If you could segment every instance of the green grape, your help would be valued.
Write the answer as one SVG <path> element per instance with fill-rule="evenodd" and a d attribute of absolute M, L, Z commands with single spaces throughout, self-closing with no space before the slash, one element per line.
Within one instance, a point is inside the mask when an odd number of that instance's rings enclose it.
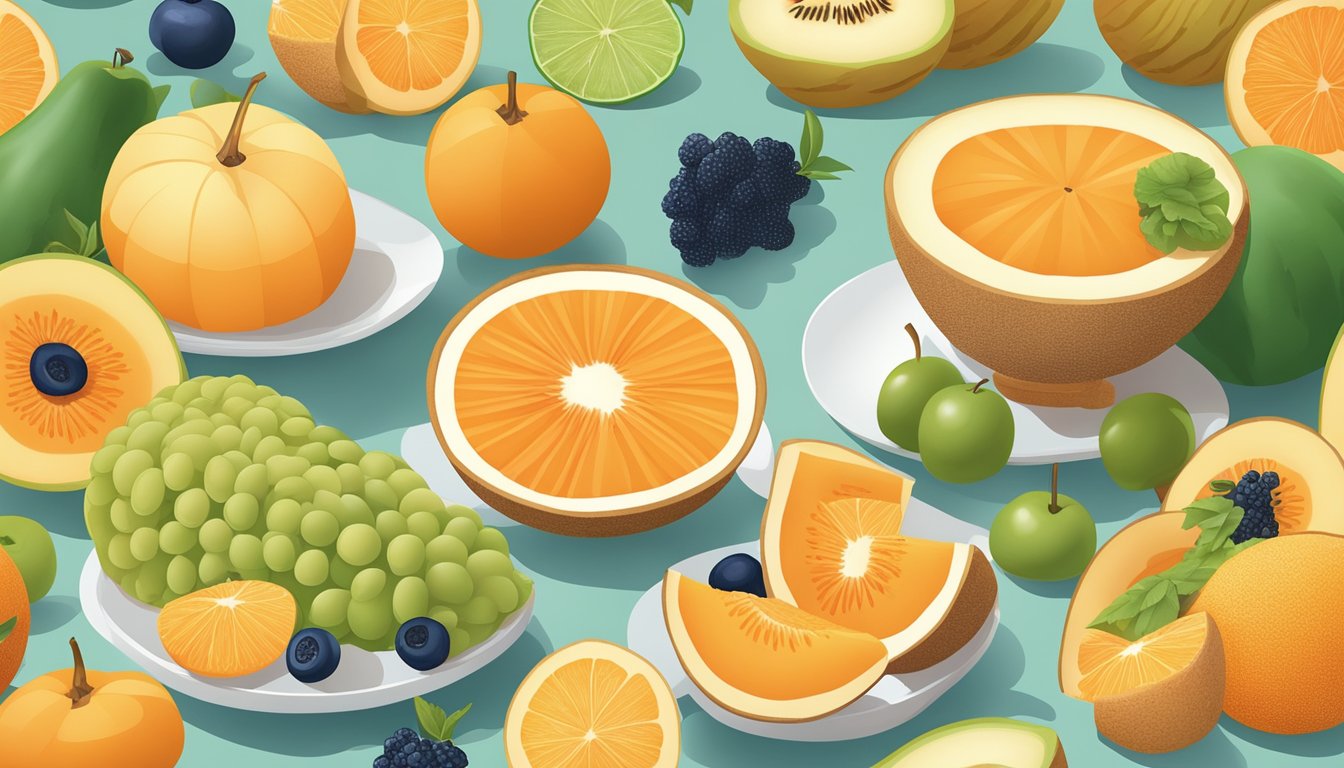
<path fill-rule="evenodd" d="M 352 494 L 341 495 L 342 511 L 336 515 L 343 528 L 358 524 L 374 525 L 375 517 L 368 503 L 358 495 Z"/>
<path fill-rule="evenodd" d="M 170 426 L 174 424 L 180 420 L 185 410 L 182 405 L 173 401 L 165 401 L 154 406 L 151 411 L 152 418 L 157 422 Z"/>
<path fill-rule="evenodd" d="M 416 490 L 427 490 L 427 485 L 422 477 L 412 469 L 402 468 L 394 471 L 388 476 L 387 481 L 399 497 L 404 497 Z M 443 505 L 440 499 L 439 505 Z"/>
<path fill-rule="evenodd" d="M 195 590 L 198 578 L 197 565 L 189 558 L 179 554 L 170 561 L 166 574 L 167 587 L 177 594 L 187 594 Z"/>
<path fill-rule="evenodd" d="M 265 463 L 272 457 L 285 454 L 286 446 L 283 439 L 275 435 L 265 435 L 257 444 L 252 453 L 253 460 L 258 463 Z"/>
<path fill-rule="evenodd" d="M 426 487 L 418 487 L 410 490 L 402 496 L 398 511 L 407 516 L 417 512 L 429 512 L 433 513 L 446 512 L 446 508 L 441 498 L 433 491 Z M 440 527 L 447 522 L 448 517 L 446 515 L 440 523 Z M 394 479 L 398 473 L 410 470 L 399 470 L 393 475 Z"/>
<path fill-rule="evenodd" d="M 359 570 L 357 566 L 353 566 L 338 557 L 331 560 L 329 571 L 330 571 L 330 580 L 337 586 L 344 589 L 351 589 L 354 579 Z"/>
<path fill-rule="evenodd" d="M 341 494 L 355 494 L 360 493 L 364 490 L 365 480 L 363 473 L 356 464 L 345 463 L 335 467 L 336 472 L 341 484 Z"/>
<path fill-rule="evenodd" d="M 407 517 L 407 525 L 409 533 L 413 534 L 420 538 L 422 542 L 427 543 L 442 533 L 444 527 L 433 513 L 427 512 L 415 512 Z"/>
<path fill-rule="evenodd" d="M 269 531 L 287 534 L 296 534 L 299 530 L 304 513 L 299 501 L 287 498 L 281 498 L 270 505 L 266 514 L 266 526 Z"/>
<path fill-rule="evenodd" d="M 343 488 L 340 479 L 335 469 L 321 464 L 314 464 L 305 471 L 302 476 L 317 492 L 324 491 L 338 496 Z"/>
<path fill-rule="evenodd" d="M 139 515 L 146 516 L 155 514 L 164 501 L 166 491 L 162 469 L 152 467 L 141 473 L 134 482 L 130 496 L 132 509 Z"/>
<path fill-rule="evenodd" d="M 85 508 L 85 520 L 91 537 L 95 543 L 100 543 L 108 539 L 118 532 L 111 520 L 110 509 L 96 509 L 86 503 Z"/>
<path fill-rule="evenodd" d="M 310 417 L 310 413 L 306 407 L 298 400 L 290 396 L 283 395 L 279 397 L 278 410 L 287 417 Z M 304 433 L 305 435 L 313 427 L 309 427 Z"/>
<path fill-rule="evenodd" d="M 136 516 L 129 500 L 122 498 L 117 498 L 112 501 L 109 507 L 109 518 L 115 530 L 125 533 L 131 533 L 137 529 L 140 523 Z"/>
<path fill-rule="evenodd" d="M 117 494 L 124 496 L 129 496 L 133 487 L 134 481 L 145 471 L 155 466 L 154 458 L 147 451 L 136 449 L 125 451 L 116 461 L 111 476 Z"/>
<path fill-rule="evenodd" d="M 277 454 L 267 459 L 265 463 L 267 469 L 269 482 L 273 487 L 283 479 L 294 477 L 300 477 L 311 465 L 306 459 L 296 456 Z"/>
<path fill-rule="evenodd" d="M 271 581 L 271 572 L 265 566 L 255 569 L 248 569 L 238 572 L 242 579 L 260 581 Z"/>
<path fill-rule="evenodd" d="M 130 413 L 127 419 L 126 425 L 132 429 L 132 432 L 143 424 L 148 423 L 153 419 L 148 409 L 142 407 L 136 409 Z"/>
<path fill-rule="evenodd" d="M 201 386 L 201 398 L 210 400 L 210 404 L 219 402 L 231 382 L 230 378 L 222 377 L 210 377 L 203 382 Z"/>
<path fill-rule="evenodd" d="M 228 550 L 233 536 L 233 532 L 227 523 L 221 518 L 210 518 L 203 523 L 198 534 L 200 544 L 206 552 L 221 553 Z"/>
<path fill-rule="evenodd" d="M 197 528 L 201 526 L 210 514 L 211 503 L 206 491 L 198 487 L 188 489 L 180 494 L 174 501 L 174 516 L 177 521 L 189 528 Z"/>
<path fill-rule="evenodd" d="M 435 606 L 429 610 L 429 617 L 443 625 L 445 629 L 452 630 L 458 626 L 459 619 L 457 613 L 450 608 L 443 606 Z"/>
<path fill-rule="evenodd" d="M 381 451 L 375 451 L 364 454 L 359 460 L 359 465 L 368 478 L 386 480 L 396 469 L 395 463 L 391 456 Z"/>
<path fill-rule="evenodd" d="M 215 428 L 222 427 L 228 425 L 234 425 L 233 421 L 227 414 L 218 412 L 211 412 L 209 416 L 210 421 Z"/>
<path fill-rule="evenodd" d="M 493 550 L 482 550 L 471 553 L 465 567 L 475 581 L 479 581 L 490 576 L 509 576 L 514 570 L 513 563 L 508 556 Z"/>
<path fill-rule="evenodd" d="M 289 572 L 295 565 L 297 557 L 297 549 L 293 538 L 286 535 L 279 535 L 266 540 L 263 545 L 263 555 L 266 566 L 271 570 L 280 573 Z"/>
<path fill-rule="evenodd" d="M 351 592 L 345 589 L 330 588 L 322 591 L 314 598 L 309 611 L 309 621 L 317 626 L 329 629 L 345 623 L 348 609 L 352 599 Z"/>
<path fill-rule="evenodd" d="M 130 545 L 131 535 L 124 533 L 115 534 L 108 542 L 107 547 L 108 558 L 112 565 L 121 570 L 129 570 L 138 566 L 139 562 L 132 554 Z"/>
<path fill-rule="evenodd" d="M 243 431 L 233 424 L 216 427 L 211 436 L 213 441 L 225 452 L 239 449 L 243 435 Z"/>
<path fill-rule="evenodd" d="M 122 590 L 131 595 L 135 594 L 137 574 L 134 570 L 117 575 L 118 584 Z"/>
<path fill-rule="evenodd" d="M 117 459 L 127 450 L 125 445 L 110 443 L 96 451 L 91 461 L 91 474 L 96 475 L 105 475 L 112 472 Z"/>
<path fill-rule="evenodd" d="M 399 536 L 406 534 L 409 530 L 406 519 L 401 513 L 391 509 L 382 511 L 378 514 L 375 523 L 375 527 L 378 531 L 381 538 L 384 542 L 390 542 Z"/>
<path fill-rule="evenodd" d="M 467 517 L 454 517 L 443 529 L 444 534 L 455 537 L 470 549 L 473 545 L 479 532 L 479 527 Z"/>
<path fill-rule="evenodd" d="M 389 510 L 397 510 L 399 499 L 391 487 L 386 481 L 375 478 L 366 479 L 363 495 L 370 508 L 378 511 Z"/>
<path fill-rule="evenodd" d="M 174 520 L 170 520 L 163 525 L 159 532 L 159 545 L 165 553 L 172 555 L 181 555 L 187 553 L 197 545 L 197 535 L 195 531 Z"/>
<path fill-rule="evenodd" d="M 255 403 L 260 395 L 256 384 L 248 377 L 241 375 L 235 375 L 223 392 L 222 397 L 225 401 L 235 398 L 243 399 L 250 404 Z"/>
<path fill-rule="evenodd" d="M 206 434 L 213 431 L 214 425 L 210 421 L 208 411 L 202 409 L 199 405 L 187 404 L 184 409 L 184 422 L 205 422 Z M 193 401 L 193 403 L 200 403 L 200 398 Z"/>
<path fill-rule="evenodd" d="M 212 586 L 227 580 L 229 571 L 229 564 L 224 554 L 208 552 L 201 555 L 198 564 L 198 574 L 200 585 L 204 587 Z"/>
<path fill-rule="evenodd" d="M 347 618 L 351 631 L 358 637 L 365 640 L 378 640 L 385 637 L 393 627 L 390 590 L 388 596 L 368 601 L 352 600 L 347 608 Z"/>
<path fill-rule="evenodd" d="M 310 442 L 304 444 L 297 450 L 296 455 L 305 459 L 315 466 L 325 466 L 329 464 L 330 460 L 329 452 L 327 447 L 324 443 L 315 441 L 310 437 Z"/>
<path fill-rule="evenodd" d="M 171 401 L 184 406 L 199 396 L 202 382 L 205 377 L 195 377 L 181 383 L 174 389 Z"/>
<path fill-rule="evenodd" d="M 464 623 L 458 629 L 465 629 L 468 635 L 470 646 L 475 646 L 488 639 L 495 633 L 500 623 L 497 618 L 497 620 L 483 624 Z"/>
<path fill-rule="evenodd" d="M 221 411 L 226 414 L 236 423 L 240 422 L 243 416 L 253 407 L 254 403 L 244 397 L 232 396 L 227 396 L 221 406 Z M 241 437 L 241 429 L 239 433 Z"/>
<path fill-rule="evenodd" d="M 134 428 L 127 441 L 126 448 L 133 450 L 142 450 L 152 455 L 158 455 L 162 447 L 164 439 L 170 430 L 170 426 L 166 423 L 153 420 L 149 420 Z"/>
<path fill-rule="evenodd" d="M 248 465 L 240 470 L 234 484 L 234 493 L 247 493 L 259 501 L 265 497 L 269 491 L 268 473 L 264 464 L 253 463 Z"/>
<path fill-rule="evenodd" d="M 386 586 L 387 580 L 387 574 L 379 568 L 365 568 L 356 574 L 350 587 L 351 593 L 356 600 L 369 601 L 380 595 Z"/>
<path fill-rule="evenodd" d="M 436 537 L 426 545 L 426 559 L 431 565 L 442 562 L 452 562 L 461 565 L 465 565 L 470 551 L 459 539 L 445 534 Z"/>
<path fill-rule="evenodd" d="M 506 537 L 502 532 L 494 528 L 486 527 L 481 529 L 473 546 L 477 550 L 491 550 L 499 552 L 507 556 L 509 553 L 509 546 Z"/>
<path fill-rule="evenodd" d="M 240 534 L 233 537 L 229 545 L 228 556 L 231 563 L 235 568 L 241 571 L 264 569 L 266 564 L 263 554 L 263 544 L 259 538 L 250 534 Z"/>
<path fill-rule="evenodd" d="M 170 559 L 165 557 L 161 559 L 151 559 L 140 568 L 137 576 L 135 593 L 138 599 L 147 603 L 160 599 L 167 588 L 167 569 Z"/>
<path fill-rule="evenodd" d="M 259 429 L 254 426 L 245 429 L 238 449 L 250 456 L 254 456 L 257 452 L 257 449 L 264 435 Z"/>
<path fill-rule="evenodd" d="M 239 418 L 239 426 L 245 431 L 255 428 L 259 430 L 262 435 L 277 435 L 279 431 L 279 420 L 273 410 L 255 405 Z"/>
<path fill-rule="evenodd" d="M 274 485 L 274 492 L 281 498 L 286 498 L 298 500 L 302 502 L 311 502 L 315 494 L 314 488 L 302 476 L 284 477 Z"/>
<path fill-rule="evenodd" d="M 255 496 L 245 493 L 234 493 L 223 505 L 223 518 L 233 530 L 241 532 L 251 530 L 257 523 L 260 516 L 259 503 Z"/>
<path fill-rule="evenodd" d="M 357 465 L 366 453 L 356 442 L 346 439 L 340 439 L 327 444 L 330 457 L 346 464 Z M 359 468 L 361 479 L 365 470 Z"/>
<path fill-rule="evenodd" d="M 510 578 L 502 576 L 490 576 L 481 581 L 477 591 L 492 601 L 499 613 L 506 614 L 515 610 L 520 602 L 520 596 L 517 588 Z"/>
<path fill-rule="evenodd" d="M 473 624 L 486 625 L 495 622 L 499 614 L 495 602 L 485 595 L 477 595 L 467 602 L 459 612 L 461 621 L 467 624 Z"/>
<path fill-rule="evenodd" d="M 462 505 L 451 505 L 446 509 L 451 518 L 464 518 L 470 520 L 478 530 L 483 526 L 483 522 L 478 512 L 472 508 Z"/>
<path fill-rule="evenodd" d="M 300 530 L 303 540 L 315 547 L 327 547 L 335 542 L 340 531 L 340 527 L 336 517 L 325 509 L 318 508 L 308 511 L 302 518 L 300 525 Z"/>
<path fill-rule="evenodd" d="M 280 432 L 290 441 L 297 439 L 306 439 L 315 425 L 311 418 L 295 415 L 283 421 L 280 426 Z"/>
<path fill-rule="evenodd" d="M 92 479 L 86 490 L 86 500 L 98 507 L 105 507 L 111 504 L 118 494 L 113 481 L 109 476 L 103 475 Z"/>
<path fill-rule="evenodd" d="M 202 437 L 208 437 L 213 431 L 213 426 L 207 420 L 201 419 L 184 421 L 171 429 L 163 438 L 163 447 L 175 450 L 174 446 L 184 437 L 191 435 Z"/>
<path fill-rule="evenodd" d="M 420 572 L 424 564 L 426 551 L 425 541 L 415 535 L 408 533 L 395 537 L 387 546 L 386 555 L 390 570 L 394 575 L 403 576 Z"/>
<path fill-rule="evenodd" d="M 211 499 L 218 503 L 224 503 L 232 494 L 238 471 L 232 462 L 224 456 L 218 455 L 208 461 L 205 469 L 203 486 Z"/>
<path fill-rule="evenodd" d="M 347 527 L 341 531 L 336 542 L 336 549 L 339 556 L 348 563 L 358 566 L 366 565 L 374 561 L 381 553 L 382 543 L 374 527 L 366 524 L 356 524 Z"/>
<path fill-rule="evenodd" d="M 115 428 L 109 433 L 105 440 L 105 445 L 119 445 L 124 447 L 129 438 L 131 431 L 129 427 L 123 425 Z"/>
<path fill-rule="evenodd" d="M 532 594 L 533 586 L 533 582 L 524 574 L 516 570 L 509 577 L 514 584 L 519 596 L 518 601 L 519 605 L 524 604 Z"/>
<path fill-rule="evenodd" d="M 146 527 L 137 529 L 130 537 L 130 550 L 133 557 L 140 562 L 148 562 L 159 554 L 159 533 L 157 529 Z"/>
<path fill-rule="evenodd" d="M 182 453 L 191 457 L 195 469 L 203 471 L 210 461 L 219 455 L 218 447 L 209 436 L 197 434 L 186 434 L 169 444 L 167 450 L 173 453 Z"/>
<path fill-rule="evenodd" d="M 454 657 L 469 649 L 472 646 L 471 637 L 467 631 L 460 626 L 449 628 L 450 650 L 449 657 Z"/>
<path fill-rule="evenodd" d="M 294 575 L 301 584 L 311 587 L 316 587 L 326 582 L 328 578 L 330 562 L 325 552 L 317 549 L 310 549 L 299 555 L 294 566 Z"/>
<path fill-rule="evenodd" d="M 190 487 L 195 478 L 195 468 L 190 456 L 183 453 L 172 453 L 165 457 L 163 463 L 163 472 L 164 482 L 167 488 L 175 492 L 181 492 Z"/>
<path fill-rule="evenodd" d="M 326 445 L 330 444 L 336 441 L 348 439 L 346 435 L 340 430 L 334 427 L 326 425 L 317 425 L 309 432 L 309 439 L 316 442 L 320 442 Z"/>
<path fill-rule="evenodd" d="M 394 617 L 399 624 L 414 618 L 424 616 L 428 613 L 429 605 L 429 592 L 424 580 L 415 576 L 408 576 L 399 580 L 394 588 L 392 601 Z"/>
<path fill-rule="evenodd" d="M 460 564 L 449 562 L 441 562 L 433 565 L 427 571 L 426 580 L 430 593 L 436 602 L 448 604 L 461 604 L 466 602 L 473 596 L 474 586 L 471 574 Z"/>

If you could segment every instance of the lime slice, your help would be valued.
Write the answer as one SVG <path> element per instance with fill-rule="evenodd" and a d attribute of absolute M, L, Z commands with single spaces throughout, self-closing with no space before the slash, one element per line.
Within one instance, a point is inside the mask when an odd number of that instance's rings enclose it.
<path fill-rule="evenodd" d="M 618 104 L 638 98 L 654 90 L 668 80 L 676 70 L 684 48 L 684 34 L 681 22 L 668 0 L 538 0 L 530 16 L 529 27 L 533 57 L 540 72 L 555 87 L 583 101 L 601 104 Z"/>

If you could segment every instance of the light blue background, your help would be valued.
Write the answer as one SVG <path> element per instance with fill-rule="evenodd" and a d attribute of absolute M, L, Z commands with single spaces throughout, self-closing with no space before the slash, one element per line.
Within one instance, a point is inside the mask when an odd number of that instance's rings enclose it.
<path fill-rule="evenodd" d="M 433 343 L 454 312 L 481 290 L 525 267 L 573 262 L 628 263 L 684 276 L 725 300 L 752 332 L 766 361 L 770 386 L 767 419 L 777 440 L 804 436 L 854 444 L 813 401 L 802 375 L 799 340 L 812 308 L 837 285 L 892 256 L 885 225 L 881 184 L 890 156 L 908 133 L 934 114 L 980 100 L 1019 93 L 1081 91 L 1135 96 L 1177 113 L 1233 148 L 1240 147 L 1228 124 L 1220 86 L 1178 89 L 1154 83 L 1123 67 L 1099 37 L 1088 0 L 1071 0 L 1044 40 L 1011 60 L 976 71 L 936 73 L 912 91 L 886 104 L 849 111 L 823 111 L 827 152 L 857 169 L 794 210 L 798 241 L 784 253 L 757 253 L 701 271 L 682 270 L 658 206 L 683 136 L 693 131 L 798 140 L 802 109 L 769 86 L 743 59 L 729 33 L 722 0 L 701 0 L 687 24 L 687 47 L 681 69 L 663 89 L 627 107 L 593 110 L 614 156 L 612 190 L 600 219 L 586 234 L 560 252 L 526 263 L 498 261 L 459 247 L 435 222 L 423 189 L 423 146 L 438 113 L 409 118 L 340 115 L 310 100 L 284 75 L 267 44 L 265 0 L 229 1 L 238 23 L 238 43 L 223 63 L 202 73 L 183 72 L 151 48 L 146 30 L 153 0 L 17 0 L 48 30 L 65 71 L 84 59 L 109 57 L 115 46 L 130 48 L 155 82 L 175 85 L 164 113 L 187 108 L 187 88 L 197 73 L 239 91 L 254 72 L 268 71 L 257 100 L 296 116 L 331 142 L 352 186 L 388 201 L 431 225 L 446 246 L 444 278 L 425 304 L 394 328 L 343 349 L 291 358 L 252 360 L 188 356 L 192 374 L 247 374 L 305 402 L 319 418 L 357 436 L 381 434 L 377 446 L 394 449 L 401 429 L 426 420 L 424 372 Z M 684 699 L 683 767 L 864 768 L 926 729 L 971 716 L 1015 716 L 1052 725 L 1060 733 L 1072 765 L 1087 768 L 1139 765 L 1223 768 L 1340 765 L 1344 728 L 1310 736 L 1277 737 L 1248 730 L 1228 720 L 1195 747 L 1167 756 L 1134 755 L 1098 739 L 1088 706 L 1059 694 L 1055 674 L 1060 630 L 1073 584 L 1023 584 L 1005 576 L 1000 579 L 1004 623 L 986 657 L 958 686 L 912 723 L 888 733 L 846 744 L 796 744 L 752 738 L 721 726 Z M 500 728 L 513 689 L 547 651 L 580 638 L 597 637 L 623 642 L 628 611 L 667 565 L 700 551 L 755 538 L 763 503 L 736 480 L 718 498 L 688 518 L 654 532 L 616 540 L 569 540 L 517 527 L 507 530 L 517 560 L 537 581 L 537 616 L 528 634 L 493 666 L 429 698 L 450 709 L 475 703 L 458 739 L 480 768 L 504 766 Z M 277 716 L 228 710 L 178 696 L 188 731 L 183 767 L 369 766 L 392 729 L 414 723 L 410 704 L 335 716 Z M 82 520 L 80 493 L 44 494 L 0 486 L 0 514 L 32 515 L 53 530 L 62 562 L 55 590 L 34 609 L 34 638 L 16 684 L 70 664 L 66 638 L 77 635 L 93 667 L 126 669 L 130 662 L 95 635 L 79 614 L 77 576 L 90 547 Z M 909 459 L 878 456 L 917 478 L 919 497 L 959 517 L 986 526 L 1000 506 L 1023 491 L 1046 487 L 1046 468 L 1009 468 L 990 481 L 962 488 L 940 484 Z M 526 27 L 529 0 L 484 0 L 485 40 L 481 63 L 464 92 L 503 81 L 510 67 L 525 81 L 540 82 L 529 55 Z M 1152 495 L 1119 491 L 1096 461 L 1063 468 L 1063 489 L 1086 504 L 1099 522 L 1102 540 L 1153 506 Z M 1229 389 L 1234 419 L 1270 413 L 1316 424 L 1318 374 L 1271 390 Z"/>

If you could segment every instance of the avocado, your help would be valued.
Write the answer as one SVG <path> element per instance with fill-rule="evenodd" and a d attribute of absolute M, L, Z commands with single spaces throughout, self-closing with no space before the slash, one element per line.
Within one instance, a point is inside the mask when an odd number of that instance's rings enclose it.
<path fill-rule="evenodd" d="M 87 61 L 72 68 L 33 112 L 0 137 L 0 239 L 0 263 L 44 251 L 51 242 L 68 243 L 77 236 L 65 212 L 87 225 L 98 221 L 103 190 L 112 162 L 122 145 L 134 131 L 155 119 L 169 87 L 153 88 L 143 73 L 124 65 L 129 58 L 119 52 L 113 61 Z"/>

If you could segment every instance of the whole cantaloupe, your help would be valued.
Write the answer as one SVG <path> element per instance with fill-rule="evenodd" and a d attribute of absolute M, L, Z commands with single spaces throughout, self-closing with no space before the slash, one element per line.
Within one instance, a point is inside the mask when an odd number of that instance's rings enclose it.
<path fill-rule="evenodd" d="M 1124 62 L 1151 79 L 1174 85 L 1197 85 L 1217 82 L 1223 79 L 1228 56 L 1237 33 L 1253 15 L 1278 0 L 1094 0 L 1094 10 L 1099 29 L 1108 44 Z"/>
<path fill-rule="evenodd" d="M 1279 734 L 1301 734 L 1326 730 L 1344 722 L 1344 614 L 1339 609 L 1344 600 L 1344 537 L 1321 533 L 1298 533 L 1267 540 L 1237 555 L 1220 567 L 1202 590 L 1190 611 L 1206 611 L 1215 621 L 1223 637 L 1227 671 L 1224 711 L 1236 721 L 1258 730 Z"/>

